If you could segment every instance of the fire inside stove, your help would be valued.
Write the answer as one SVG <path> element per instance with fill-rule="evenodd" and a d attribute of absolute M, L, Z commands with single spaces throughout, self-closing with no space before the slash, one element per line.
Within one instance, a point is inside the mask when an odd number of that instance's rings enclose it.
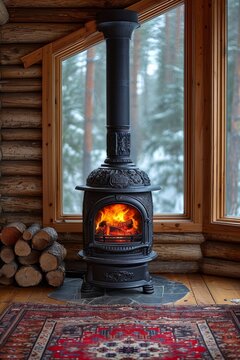
<path fill-rule="evenodd" d="M 105 206 L 97 212 L 95 219 L 95 236 L 97 241 L 112 241 L 119 242 L 140 241 L 141 236 L 142 232 L 142 218 L 140 212 L 136 208 L 132 206 L 127 204 L 118 203 Z"/>

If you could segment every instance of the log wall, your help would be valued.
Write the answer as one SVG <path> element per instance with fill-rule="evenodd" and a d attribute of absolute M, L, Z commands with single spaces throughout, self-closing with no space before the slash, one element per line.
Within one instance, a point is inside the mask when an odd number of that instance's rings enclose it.
<path fill-rule="evenodd" d="M 100 7 L 107 6 L 105 1 L 92 0 L 80 2 L 73 0 L 64 2 L 63 0 L 55 1 L 54 6 L 47 8 L 46 1 L 12 0 L 5 0 L 8 6 L 9 22 L 1 26 L 0 65 L 0 126 L 1 130 L 0 159 L 0 193 L 1 197 L 0 214 L 0 226 L 2 227 L 11 222 L 21 221 L 28 226 L 34 223 L 42 224 L 42 194 L 44 190 L 42 186 L 42 118 L 41 114 L 42 102 L 42 64 L 38 63 L 26 69 L 22 66 L 21 57 L 81 27 L 83 23 L 94 18 Z M 208 237 L 205 244 L 203 234 L 154 234 L 154 249 L 158 254 L 158 258 L 150 264 L 150 270 L 157 273 L 182 272 L 196 272 L 201 270 L 205 273 L 240 277 L 239 262 L 239 244 L 229 245 L 229 239 L 221 239 Z M 67 248 L 66 268 L 70 271 L 84 270 L 85 264 L 79 261 L 78 252 L 82 247 L 82 234 L 61 233 L 58 240 Z M 138 1 L 136 0 L 117 1 L 107 3 L 117 7 L 126 7 Z"/>

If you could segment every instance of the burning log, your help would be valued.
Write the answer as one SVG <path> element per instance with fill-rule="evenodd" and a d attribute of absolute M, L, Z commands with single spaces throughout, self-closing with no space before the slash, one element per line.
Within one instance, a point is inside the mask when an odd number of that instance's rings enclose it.
<path fill-rule="evenodd" d="M 112 236 L 132 235 L 138 235 L 139 233 L 138 229 L 134 228 L 133 220 L 132 219 L 122 222 L 114 222 L 114 224 L 112 224 L 106 221 L 101 221 L 98 226 L 96 230 L 96 235 L 105 236 L 109 235 Z"/>

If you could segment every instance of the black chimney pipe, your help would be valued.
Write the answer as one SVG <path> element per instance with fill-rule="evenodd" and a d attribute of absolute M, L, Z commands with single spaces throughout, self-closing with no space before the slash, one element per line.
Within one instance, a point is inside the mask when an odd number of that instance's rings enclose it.
<path fill-rule="evenodd" d="M 131 136 L 130 130 L 129 99 L 129 49 L 131 36 L 135 28 L 139 26 L 137 13 L 135 11 L 114 9 L 116 10 L 107 10 L 97 15 L 97 29 L 103 33 L 106 40 L 107 54 L 107 157 L 105 161 L 106 164 L 117 165 L 132 163 L 130 158 Z"/>

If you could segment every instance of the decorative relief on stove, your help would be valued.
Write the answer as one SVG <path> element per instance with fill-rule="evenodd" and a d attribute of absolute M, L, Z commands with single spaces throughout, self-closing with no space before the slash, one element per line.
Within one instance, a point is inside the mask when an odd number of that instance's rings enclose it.
<path fill-rule="evenodd" d="M 134 279 L 134 274 L 133 272 L 125 271 L 116 271 L 112 272 L 105 272 L 104 276 L 107 281 L 116 282 L 126 282 Z"/>
<path fill-rule="evenodd" d="M 130 155 L 130 133 L 128 132 L 109 132 L 107 136 L 109 155 L 110 156 L 112 155 L 117 156 L 124 156 L 129 157 Z"/>
<path fill-rule="evenodd" d="M 87 179 L 87 186 L 100 187 L 102 186 L 116 188 L 124 188 L 138 186 L 150 186 L 150 180 L 147 174 L 143 171 L 139 169 L 111 169 L 99 168 L 92 171 Z"/>

